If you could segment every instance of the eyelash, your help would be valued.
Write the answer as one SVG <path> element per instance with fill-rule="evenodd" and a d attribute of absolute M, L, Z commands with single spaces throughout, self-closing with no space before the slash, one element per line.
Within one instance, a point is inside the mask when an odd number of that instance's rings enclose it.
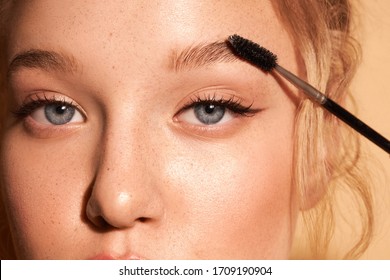
<path fill-rule="evenodd" d="M 243 116 L 248 117 L 252 116 L 261 110 L 259 109 L 253 109 L 251 104 L 247 106 L 242 105 L 242 101 L 238 98 L 232 97 L 227 98 L 219 97 L 218 98 L 214 95 L 209 95 L 204 98 L 197 96 L 191 99 L 191 101 L 180 110 L 179 114 L 198 105 L 214 105 L 224 107 L 234 113 Z"/>
<path fill-rule="evenodd" d="M 71 102 L 65 101 L 65 99 L 58 100 L 56 97 L 50 97 L 50 98 L 45 95 L 44 94 L 43 98 L 36 96 L 32 98 L 32 100 L 27 102 L 23 104 L 13 112 L 14 116 L 18 119 L 23 119 L 27 117 L 33 113 L 34 111 L 43 106 L 47 105 L 51 105 L 68 106 L 77 108 L 79 107 Z"/>
<path fill-rule="evenodd" d="M 242 105 L 242 103 L 240 99 L 233 97 L 227 98 L 218 98 L 214 95 L 209 95 L 204 98 L 197 96 L 191 99 L 191 101 L 181 109 L 180 109 L 179 113 L 183 112 L 197 105 L 210 105 L 210 104 L 224 107 L 234 113 L 246 117 L 250 117 L 260 111 L 260 109 L 252 109 L 252 104 L 246 106 Z M 78 106 L 72 102 L 68 102 L 63 99 L 59 100 L 54 97 L 50 97 L 50 98 L 45 95 L 43 98 L 36 96 L 30 101 L 23 104 L 13 112 L 16 118 L 23 119 L 27 117 L 31 114 L 37 109 L 43 106 L 51 104 L 60 105 L 72 106 L 77 108 Z"/>

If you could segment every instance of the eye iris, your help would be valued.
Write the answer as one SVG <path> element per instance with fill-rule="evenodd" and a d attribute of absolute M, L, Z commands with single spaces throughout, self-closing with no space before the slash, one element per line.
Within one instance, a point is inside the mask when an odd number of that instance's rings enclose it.
<path fill-rule="evenodd" d="M 44 111 L 45 111 L 45 115 L 48 121 L 53 124 L 56 125 L 62 125 L 68 123 L 73 117 L 75 113 L 75 109 L 74 107 L 62 104 L 49 104 L 51 105 L 46 105 Z"/>
<path fill-rule="evenodd" d="M 225 113 L 225 109 L 223 106 L 219 106 L 211 103 L 207 104 L 198 104 L 194 106 L 194 109 L 195 115 L 199 121 L 205 124 L 215 124 L 219 122 L 223 117 Z"/>

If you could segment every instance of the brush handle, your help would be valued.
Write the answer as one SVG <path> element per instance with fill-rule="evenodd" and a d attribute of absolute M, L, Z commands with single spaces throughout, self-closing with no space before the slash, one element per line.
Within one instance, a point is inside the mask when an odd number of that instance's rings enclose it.
<path fill-rule="evenodd" d="M 373 129 L 339 105 L 332 100 L 327 98 L 325 102 L 321 105 L 326 109 L 341 120 L 381 148 L 390 154 L 390 141 L 388 140 Z"/>
<path fill-rule="evenodd" d="M 308 96 L 315 102 L 317 103 L 361 134 L 381 148 L 389 154 L 390 154 L 390 141 L 381 135 L 363 122 L 345 109 L 336 103 L 332 100 L 328 98 L 322 93 L 309 84 L 287 70 L 279 65 L 275 65 L 275 70 L 289 81 L 298 88 L 299 88 Z"/>

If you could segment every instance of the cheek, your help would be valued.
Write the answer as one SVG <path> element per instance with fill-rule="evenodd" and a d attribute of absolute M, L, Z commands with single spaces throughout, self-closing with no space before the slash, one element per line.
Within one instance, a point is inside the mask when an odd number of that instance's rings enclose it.
<path fill-rule="evenodd" d="M 52 258 L 56 255 L 61 254 L 66 255 L 66 248 L 72 240 L 74 231 L 80 226 L 80 218 L 82 214 L 82 204 L 86 190 L 86 177 L 88 173 L 80 159 L 85 150 L 76 139 L 67 139 L 58 144 L 45 143 L 26 137 L 22 137 L 23 133 L 11 132 L 5 138 L 1 160 L 7 163 L 1 170 L 3 176 L 4 194 L 8 209 L 12 209 L 9 214 L 14 242 L 21 258 Z"/>
<path fill-rule="evenodd" d="M 171 213 L 181 207 L 180 213 L 186 213 L 181 220 L 181 235 L 187 234 L 197 258 L 288 258 L 291 239 L 293 222 L 291 186 L 291 151 L 289 143 L 285 142 L 287 136 L 261 140 L 256 134 L 251 135 L 247 134 L 227 144 L 219 145 L 212 145 L 200 142 L 190 145 L 182 150 L 181 154 L 175 154 L 175 159 L 165 165 L 169 167 L 166 178 L 170 178 L 169 186 L 175 186 L 180 196 L 180 203 L 172 204 Z"/>

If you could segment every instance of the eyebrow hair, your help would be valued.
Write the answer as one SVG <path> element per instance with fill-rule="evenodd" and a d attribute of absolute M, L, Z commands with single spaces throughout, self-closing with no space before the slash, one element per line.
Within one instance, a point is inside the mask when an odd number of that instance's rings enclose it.
<path fill-rule="evenodd" d="M 186 48 L 180 52 L 174 51 L 172 52 L 170 64 L 170 68 L 176 71 L 181 71 L 187 69 L 191 69 L 200 67 L 208 65 L 213 63 L 226 62 L 231 62 L 239 59 L 233 52 L 229 46 L 226 41 L 211 42 L 213 43 L 195 45 Z"/>
<path fill-rule="evenodd" d="M 219 62 L 231 62 L 236 60 L 240 60 L 233 52 L 226 41 L 216 41 L 218 42 L 206 43 L 187 47 L 181 51 L 173 51 L 170 57 L 170 61 L 169 65 L 172 70 L 179 71 L 196 68 Z M 62 54 L 57 52 L 37 49 L 31 49 L 17 54 L 12 60 L 8 67 L 7 77 L 21 68 L 40 68 L 46 70 L 53 70 L 65 72 L 74 72 L 78 69 L 78 65 L 73 57 Z"/>
<path fill-rule="evenodd" d="M 58 53 L 58 52 L 42 50 L 38 49 L 30 49 L 32 50 L 25 51 L 18 54 L 13 58 L 8 67 L 7 73 L 7 77 L 21 68 L 38 68 L 46 70 L 54 70 L 64 72 L 74 72 L 78 69 L 78 65 L 73 57 Z"/>

